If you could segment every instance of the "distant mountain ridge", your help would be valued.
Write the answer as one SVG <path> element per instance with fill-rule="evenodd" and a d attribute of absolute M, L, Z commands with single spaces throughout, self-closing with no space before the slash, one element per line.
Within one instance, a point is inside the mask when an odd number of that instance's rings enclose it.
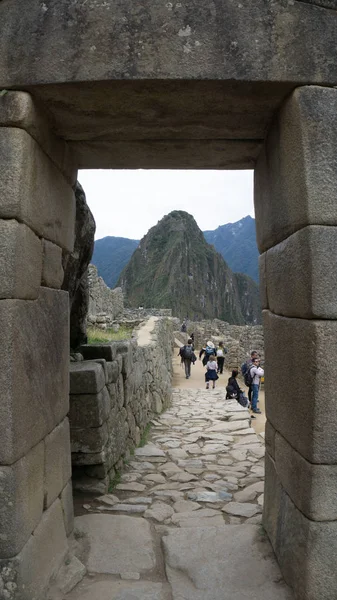
<path fill-rule="evenodd" d="M 247 216 L 234 223 L 229 223 L 218 227 L 217 229 L 203 232 L 207 242 L 213 245 L 228 264 L 232 271 L 250 276 L 258 284 L 258 254 L 255 229 L 255 221 L 251 216 Z M 139 244 L 139 240 L 120 237 L 108 236 L 96 241 L 93 256 L 91 261 L 97 268 L 99 274 L 110 288 L 114 288 L 122 270 L 126 266 L 135 250 Z"/>
<path fill-rule="evenodd" d="M 98 273 L 103 279 L 108 287 L 113 288 L 115 287 L 121 272 L 129 261 L 134 251 L 139 244 L 139 241 L 121 237 L 108 236 L 96 241 L 91 262 L 97 267 Z"/>
<path fill-rule="evenodd" d="M 171 308 L 174 315 L 181 318 L 188 317 L 194 320 L 205 318 L 218 318 L 236 324 L 256 324 L 261 322 L 261 313 L 258 288 L 255 282 L 246 275 L 233 273 L 219 253 L 207 242 L 192 216 L 183 211 L 174 211 L 165 217 L 143 237 L 129 262 L 120 275 L 117 285 L 122 287 L 127 305 L 132 307 L 141 305 L 145 307 Z"/>
<path fill-rule="evenodd" d="M 230 267 L 234 272 L 243 273 L 249 275 L 257 284 L 259 280 L 258 269 L 258 257 L 259 255 L 257 247 L 255 225 L 255 220 L 251 216 L 247 216 L 234 223 L 230 223 L 220 226 L 216 230 L 210 231 L 204 231 L 204 235 L 207 242 L 213 245 L 217 251 L 221 254 Z"/>

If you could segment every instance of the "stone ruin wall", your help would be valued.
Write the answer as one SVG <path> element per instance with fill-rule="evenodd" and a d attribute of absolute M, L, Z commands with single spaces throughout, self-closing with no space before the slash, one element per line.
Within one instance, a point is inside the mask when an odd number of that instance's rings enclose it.
<path fill-rule="evenodd" d="M 242 326 L 230 324 L 221 320 L 215 319 L 214 320 L 195 322 L 189 321 L 187 324 L 188 334 L 184 334 L 179 331 L 175 332 L 175 337 L 185 344 L 190 333 L 194 332 L 195 346 L 198 353 L 208 340 L 212 340 L 217 345 L 221 340 L 228 351 L 225 364 L 228 371 L 238 367 L 250 356 L 251 350 L 257 350 L 261 357 L 264 362 L 264 342 L 263 327 L 259 325 L 255 326 L 246 325 Z"/>
<path fill-rule="evenodd" d="M 99 277 L 97 269 L 94 265 L 90 264 L 88 268 L 89 299 L 88 318 L 88 323 L 105 328 L 112 325 L 113 321 L 123 315 L 124 307 L 124 300 L 122 290 L 121 288 L 110 289 L 105 283 L 103 279 Z"/>
<path fill-rule="evenodd" d="M 170 405 L 172 393 L 171 383 L 172 372 L 173 324 L 170 319 L 153 317 L 137 330 L 134 340 L 115 342 L 103 345 L 86 345 L 81 348 L 84 360 L 70 363 L 70 427 L 74 488 L 83 491 L 91 491 L 106 492 L 117 471 L 123 466 L 123 462 L 138 444 L 147 425 L 155 415 L 160 413 Z M 144 332 L 149 326 L 153 325 L 151 335 L 144 341 Z"/>

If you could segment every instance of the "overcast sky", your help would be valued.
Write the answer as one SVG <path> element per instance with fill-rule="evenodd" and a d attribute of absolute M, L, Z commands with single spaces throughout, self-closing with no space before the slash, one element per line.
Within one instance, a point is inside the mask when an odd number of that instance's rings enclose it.
<path fill-rule="evenodd" d="M 79 180 L 86 193 L 87 201 L 96 221 L 96 240 L 109 235 L 136 239 L 140 239 L 165 215 L 174 210 L 184 210 L 192 214 L 202 230 L 212 230 L 223 224 L 236 221 L 247 215 L 254 216 L 253 205 L 253 171 L 201 171 L 145 170 L 130 171 L 126 170 L 102 170 L 90 171 L 84 170 L 79 173 Z"/>

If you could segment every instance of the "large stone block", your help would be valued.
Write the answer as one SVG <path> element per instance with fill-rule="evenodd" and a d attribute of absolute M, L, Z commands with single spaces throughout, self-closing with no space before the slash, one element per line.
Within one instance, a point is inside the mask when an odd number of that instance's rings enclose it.
<path fill-rule="evenodd" d="M 47 509 L 60 494 L 71 477 L 71 455 L 69 422 L 66 417 L 45 439 L 45 462 L 44 485 L 44 505 Z"/>
<path fill-rule="evenodd" d="M 17 91 L 7 91 L 0 99 L 0 122 L 2 127 L 7 127 L 23 129 L 35 140 L 63 174 L 71 186 L 75 185 L 77 177 L 77 169 L 71 152 L 68 145 L 63 139 L 59 138 L 52 133 L 48 119 L 41 110 L 41 106 L 37 107 L 32 97 L 27 92 Z"/>
<path fill-rule="evenodd" d="M 335 117 L 337 109 L 337 90 L 333 88 L 307 86 L 296 89 L 282 107 L 271 126 L 264 148 L 258 159 L 255 172 L 255 205 L 257 240 L 260 253 L 285 239 L 296 231 L 308 225 L 337 225 L 336 204 L 337 174 L 337 125 Z"/>
<path fill-rule="evenodd" d="M 337 268 L 337 257 L 335 250 L 337 243 L 337 227 L 313 226 L 308 226 L 295 233 L 266 252 L 266 277 L 268 284 L 268 296 L 269 308 L 272 312 L 286 316 L 306 318 L 337 319 L 337 280 L 336 276 Z"/>
<path fill-rule="evenodd" d="M 43 508 L 43 483 L 44 461 L 44 446 L 42 441 L 13 465 L 0 467 L 0 487 L 1 491 L 0 510 L 1 514 L 0 525 L 0 558 L 6 558 L 14 556 L 19 553 L 38 524 L 42 516 Z"/>
<path fill-rule="evenodd" d="M 262 309 L 266 309 L 269 307 L 268 302 L 267 273 L 266 266 L 267 268 L 266 261 L 267 253 L 264 253 L 259 256 L 259 278 L 260 300 Z"/>
<path fill-rule="evenodd" d="M 44 512 L 41 521 L 19 554 L 11 560 L 0 560 L 0 577 L 4 578 L 4 567 L 6 580 L 12 582 L 12 595 L 1 597 L 11 600 L 45 600 L 47 596 L 47 590 L 50 580 L 55 577 L 68 552 L 68 546 L 63 521 L 61 503 L 57 499 L 48 510 Z"/>
<path fill-rule="evenodd" d="M 0 464 L 12 464 L 46 436 L 66 415 L 69 409 L 69 355 L 68 296 L 66 292 L 40 288 L 39 299 L 34 301 L 14 300 L 0 300 L 0 327 L 2 338 L 0 349 L 0 388 L 1 392 L 0 415 Z"/>
<path fill-rule="evenodd" d="M 105 422 L 101 427 L 75 428 L 71 428 L 71 448 L 73 453 L 92 454 L 100 453 L 104 448 L 108 439 L 108 430 L 107 425 Z"/>
<path fill-rule="evenodd" d="M 263 522 L 271 542 L 283 575 L 287 583 L 293 588 L 296 600 L 335 600 L 337 585 L 337 521 L 316 522 L 307 518 L 296 507 L 282 487 L 276 472 L 274 462 L 266 454 L 266 474 Z"/>
<path fill-rule="evenodd" d="M 114 361 L 116 357 L 116 349 L 115 344 L 82 344 L 79 351 L 83 354 L 84 360 L 104 359 L 108 362 Z"/>
<path fill-rule="evenodd" d="M 336 405 L 337 401 L 337 364 L 334 359 L 337 355 L 337 321 L 319 320 L 292 319 L 275 315 L 268 311 L 263 311 L 264 319 L 264 327 L 266 362 L 266 380 L 265 385 L 267 418 L 276 430 L 280 432 L 291 445 L 311 463 L 337 464 L 337 448 L 336 441 L 337 419 Z"/>
<path fill-rule="evenodd" d="M 42 261 L 42 243 L 29 227 L 14 220 L 0 220 L 0 299 L 12 298 L 33 299 L 37 298 L 41 281 Z"/>
<path fill-rule="evenodd" d="M 48 287 L 59 289 L 62 285 L 64 276 L 64 273 L 62 265 L 62 249 L 58 246 L 52 243 L 47 240 L 43 240 L 43 258 L 42 281 L 42 285 Z"/>
<path fill-rule="evenodd" d="M 265 429 L 265 444 L 267 452 L 268 452 L 273 459 L 275 458 L 275 439 L 276 431 L 269 421 L 267 419 Z"/>
<path fill-rule="evenodd" d="M 295 450 L 290 445 L 279 433 L 276 433 L 275 440 L 275 462 L 277 474 L 283 487 L 297 508 L 308 518 L 315 521 L 328 521 L 337 520 L 337 507 L 336 500 L 337 478 L 337 465 L 319 465 L 310 463 Z"/>
<path fill-rule="evenodd" d="M 106 421 L 110 413 L 111 403 L 110 396 L 107 387 L 105 387 L 97 394 L 88 394 L 70 395 L 70 406 L 69 419 L 72 428 L 98 427 Z"/>
<path fill-rule="evenodd" d="M 89 394 L 98 394 L 103 388 L 105 386 L 106 380 L 105 372 L 102 365 L 99 362 L 91 361 L 74 362 L 70 364 L 70 393 L 75 395 L 82 394 L 88 395 Z"/>
<path fill-rule="evenodd" d="M 55 166 L 30 135 L 20 128 L 0 128 L 0 218 L 7 219 L 15 219 L 29 226 L 38 236 L 48 239 L 68 251 L 72 251 L 74 242 L 75 218 L 75 198 L 73 190 Z"/>

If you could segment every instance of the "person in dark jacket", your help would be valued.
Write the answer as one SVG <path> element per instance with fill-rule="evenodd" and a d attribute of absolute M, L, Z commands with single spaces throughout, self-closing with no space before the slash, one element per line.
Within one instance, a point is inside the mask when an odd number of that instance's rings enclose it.
<path fill-rule="evenodd" d="M 240 394 L 242 391 L 237 381 L 238 371 L 236 370 L 232 370 L 232 374 L 230 378 L 228 379 L 228 383 L 226 388 L 227 392 L 226 398 L 235 398 L 235 399 L 239 398 Z"/>
<path fill-rule="evenodd" d="M 195 356 L 191 337 L 190 339 L 189 337 L 187 344 L 180 348 L 179 355 L 181 356 L 181 360 L 184 364 L 185 369 L 185 373 L 186 379 L 190 378 L 191 374 L 191 362 L 194 366 L 194 364 L 196 360 L 196 354 Z"/>

